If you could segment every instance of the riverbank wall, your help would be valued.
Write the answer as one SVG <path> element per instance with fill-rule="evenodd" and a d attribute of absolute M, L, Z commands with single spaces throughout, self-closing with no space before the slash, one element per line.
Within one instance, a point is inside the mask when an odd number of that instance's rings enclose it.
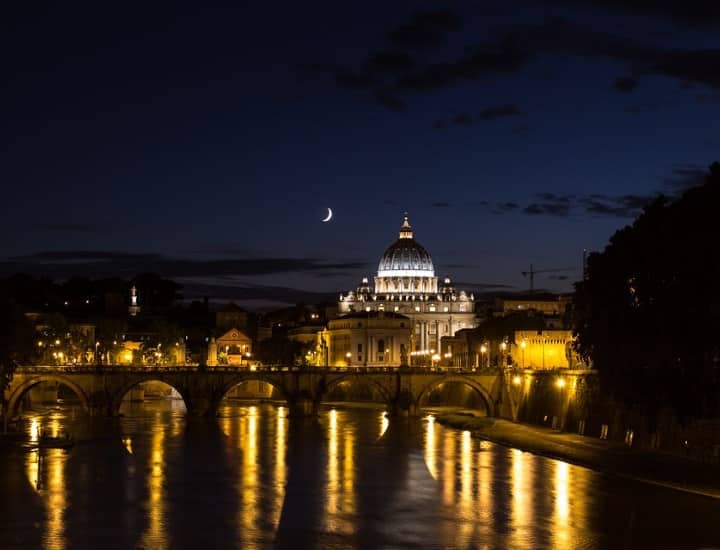
<path fill-rule="evenodd" d="M 515 421 L 594 438 L 624 443 L 627 447 L 671 453 L 710 463 L 720 464 L 720 419 L 686 419 L 683 423 L 670 411 L 662 411 L 656 415 L 649 415 L 643 410 L 615 402 L 601 393 L 598 376 L 595 371 L 558 369 L 553 371 L 526 372 L 511 377 L 518 405 Z"/>

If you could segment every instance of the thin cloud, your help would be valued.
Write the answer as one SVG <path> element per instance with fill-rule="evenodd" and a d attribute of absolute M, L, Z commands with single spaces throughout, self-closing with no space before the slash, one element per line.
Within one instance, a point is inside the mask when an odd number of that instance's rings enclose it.
<path fill-rule="evenodd" d="M 523 213 L 529 215 L 546 215 L 560 217 L 566 217 L 570 214 L 571 208 L 570 204 L 554 203 L 545 202 L 547 203 L 533 203 L 528 205 L 523 209 Z"/>
<path fill-rule="evenodd" d="M 329 270 L 348 272 L 356 272 L 368 266 L 365 262 L 349 261 L 333 261 L 314 258 L 256 258 L 199 260 L 183 258 L 171 258 L 156 254 L 131 253 L 108 251 L 59 251 L 55 252 L 40 252 L 29 255 L 12 257 L 0 264 L 0 272 L 9 273 L 23 272 L 38 273 L 53 277 L 64 277 L 77 275 L 112 276 L 146 272 L 154 272 L 166 277 L 251 276 L 293 273 L 317 274 Z"/>
<path fill-rule="evenodd" d="M 523 113 L 513 104 L 506 104 L 497 106 L 489 107 L 484 109 L 478 114 L 477 118 L 484 121 L 493 120 L 499 118 L 509 117 L 521 115 Z"/>
<path fill-rule="evenodd" d="M 35 228 L 42 231 L 63 233 L 67 232 L 71 233 L 102 234 L 106 233 L 106 228 L 95 224 L 77 223 L 39 223 L 34 225 Z"/>
<path fill-rule="evenodd" d="M 437 129 L 443 129 L 452 126 L 467 127 L 486 122 L 502 118 L 519 116 L 523 114 L 515 104 L 504 104 L 502 105 L 490 106 L 483 109 L 476 115 L 474 116 L 466 112 L 458 114 L 448 120 L 439 119 L 434 122 L 433 127 Z"/>
<path fill-rule="evenodd" d="M 661 178 L 661 183 L 670 188 L 676 190 L 682 190 L 704 184 L 707 172 L 698 165 L 680 165 L 673 168 L 670 175 Z"/>
<path fill-rule="evenodd" d="M 612 87 L 616 92 L 627 94 L 633 92 L 638 85 L 638 81 L 636 79 L 629 77 L 622 77 L 616 79 L 613 83 Z"/>

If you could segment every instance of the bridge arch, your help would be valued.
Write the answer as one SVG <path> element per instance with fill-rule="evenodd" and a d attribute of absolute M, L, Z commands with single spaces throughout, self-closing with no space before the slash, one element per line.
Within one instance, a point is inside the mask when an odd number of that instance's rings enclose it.
<path fill-rule="evenodd" d="M 496 416 L 496 412 L 493 399 L 491 395 L 483 385 L 470 378 L 462 376 L 447 376 L 434 379 L 426 384 L 418 393 L 414 403 L 418 409 L 422 406 L 423 400 L 426 399 L 433 390 L 445 384 L 456 383 L 464 384 L 474 390 L 479 396 L 484 404 L 488 416 Z"/>
<path fill-rule="evenodd" d="M 114 394 L 111 400 L 110 407 L 110 414 L 113 416 L 118 416 L 124 399 L 131 390 L 145 383 L 152 382 L 158 382 L 169 386 L 179 393 L 188 412 L 191 408 L 186 389 L 181 385 L 176 383 L 173 379 L 161 376 L 153 375 L 149 375 L 131 379 L 122 385 Z"/>
<path fill-rule="evenodd" d="M 380 382 L 372 378 L 375 377 L 359 377 L 363 375 L 348 373 L 333 378 L 327 381 L 322 392 L 318 397 L 318 401 L 322 402 L 325 396 L 329 394 L 336 387 L 344 383 L 348 383 L 352 384 L 361 381 L 360 383 L 365 384 L 377 390 L 382 397 L 383 403 L 389 406 L 392 406 L 393 397 L 391 390 L 386 387 Z"/>
<path fill-rule="evenodd" d="M 266 376 L 261 373 L 253 372 L 247 372 L 231 378 L 229 381 L 222 386 L 218 394 L 217 401 L 218 406 L 227 396 L 231 390 L 243 384 L 257 381 L 265 383 L 277 390 L 281 399 L 288 403 L 289 401 L 287 393 L 281 382 L 277 379 L 270 376 Z"/>
<path fill-rule="evenodd" d="M 60 375 L 40 375 L 26 380 L 13 390 L 8 399 L 8 416 L 11 418 L 17 415 L 17 411 L 19 404 L 24 396 L 34 387 L 44 382 L 51 382 L 61 384 L 71 389 L 77 396 L 81 402 L 84 411 L 90 414 L 91 410 L 89 403 L 89 399 L 85 391 L 80 386 L 69 379 Z"/>

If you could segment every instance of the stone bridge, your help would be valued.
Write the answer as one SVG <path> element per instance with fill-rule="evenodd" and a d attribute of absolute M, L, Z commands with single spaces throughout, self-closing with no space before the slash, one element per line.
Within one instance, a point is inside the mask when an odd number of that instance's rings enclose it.
<path fill-rule="evenodd" d="M 445 383 L 462 383 L 473 389 L 482 399 L 487 415 L 513 419 L 517 418 L 520 391 L 501 370 L 486 369 L 478 372 L 435 368 L 312 368 L 290 367 L 195 367 L 191 366 L 161 367 L 114 365 L 86 365 L 82 366 L 22 366 L 17 369 L 4 395 L 7 413 L 6 418 L 15 416 L 24 395 L 33 387 L 43 382 L 55 382 L 65 385 L 74 391 L 89 414 L 112 416 L 118 414 L 123 399 L 130 390 L 144 382 L 157 381 L 165 383 L 177 390 L 182 397 L 189 413 L 196 416 L 215 415 L 222 400 L 231 389 L 244 382 L 263 381 L 276 388 L 294 415 L 312 415 L 332 388 L 341 383 L 371 385 L 382 398 L 391 414 L 416 415 L 432 390 Z"/>

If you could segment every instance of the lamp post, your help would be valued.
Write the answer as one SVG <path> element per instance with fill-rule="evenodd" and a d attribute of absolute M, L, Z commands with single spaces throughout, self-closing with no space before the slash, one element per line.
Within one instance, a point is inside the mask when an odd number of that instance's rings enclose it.
<path fill-rule="evenodd" d="M 481 356 L 481 368 L 484 368 L 485 364 L 485 362 L 484 357 L 487 350 L 487 348 L 485 344 L 482 344 L 480 348 Z"/>
<path fill-rule="evenodd" d="M 523 371 L 525 368 L 525 355 L 526 341 L 523 339 L 520 344 L 521 349 L 522 353 L 522 365 Z"/>
<path fill-rule="evenodd" d="M 502 351 L 501 358 L 502 365 L 500 365 L 504 368 L 507 365 L 506 356 L 507 343 L 504 341 L 500 343 L 500 347 Z"/>
<path fill-rule="evenodd" d="M 96 364 L 99 364 L 98 355 L 99 342 L 95 342 L 95 350 L 94 359 Z"/>
<path fill-rule="evenodd" d="M 352 353 L 349 351 L 345 353 L 346 361 L 346 366 L 350 366 Z"/>

